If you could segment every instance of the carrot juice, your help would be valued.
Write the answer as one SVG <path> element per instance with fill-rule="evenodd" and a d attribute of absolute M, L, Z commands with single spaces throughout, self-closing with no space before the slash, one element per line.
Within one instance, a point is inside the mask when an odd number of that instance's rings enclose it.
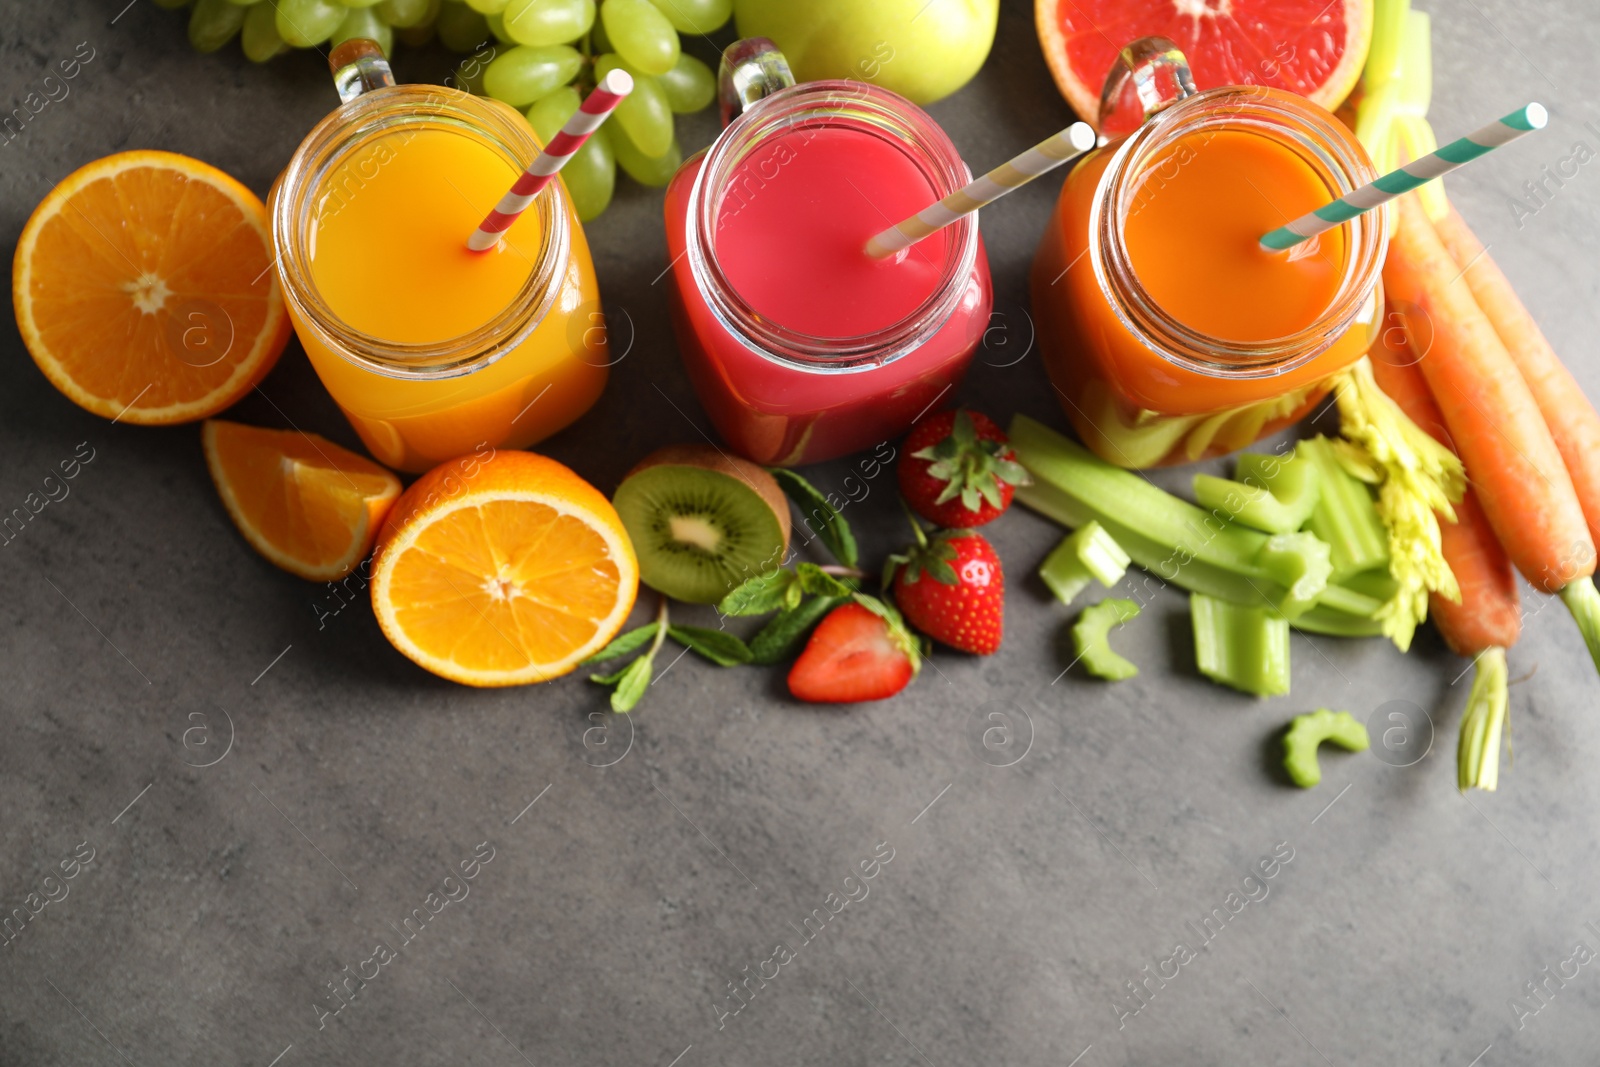
<path fill-rule="evenodd" d="M 375 458 L 398 469 L 420 471 L 480 447 L 524 447 L 568 425 L 592 406 L 606 383 L 608 362 L 594 271 L 582 230 L 563 189 L 553 182 L 489 253 L 470 252 L 465 241 L 539 148 L 519 116 L 502 116 L 498 105 L 446 89 L 407 86 L 373 90 L 348 103 L 307 139 L 274 196 L 275 227 L 291 316 L 312 364 Z"/>
<path fill-rule="evenodd" d="M 1031 284 L 1042 355 L 1070 418 L 1088 445 L 1111 462 L 1134 468 L 1189 461 L 1238 449 L 1302 417 L 1325 394 L 1327 378 L 1362 356 L 1377 327 L 1384 226 L 1381 214 L 1332 230 L 1288 253 L 1264 251 L 1261 235 L 1365 182 L 1371 169 L 1358 145 L 1330 115 L 1308 102 L 1274 90 L 1240 89 L 1197 94 L 1161 113 L 1128 140 L 1097 149 L 1069 175 L 1035 262 Z"/>

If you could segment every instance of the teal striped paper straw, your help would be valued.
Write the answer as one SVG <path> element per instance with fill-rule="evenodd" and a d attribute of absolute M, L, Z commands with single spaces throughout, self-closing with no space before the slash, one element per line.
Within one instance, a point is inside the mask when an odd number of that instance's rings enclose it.
<path fill-rule="evenodd" d="M 1534 102 L 1474 132 L 1381 177 L 1374 181 L 1263 236 L 1259 243 L 1266 250 L 1281 251 L 1337 226 L 1429 181 L 1448 173 L 1483 155 L 1528 133 L 1544 128 L 1549 114 L 1541 104 Z"/>

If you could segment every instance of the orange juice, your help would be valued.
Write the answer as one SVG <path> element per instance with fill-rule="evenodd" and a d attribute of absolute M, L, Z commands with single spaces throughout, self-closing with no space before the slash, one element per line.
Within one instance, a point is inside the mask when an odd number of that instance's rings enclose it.
<path fill-rule="evenodd" d="M 560 183 L 552 183 L 490 253 L 470 253 L 465 241 L 539 148 L 518 115 L 504 116 L 499 105 L 438 87 L 401 86 L 371 91 L 346 104 L 307 138 L 274 195 L 274 229 L 291 317 L 317 373 L 375 457 L 389 466 L 418 472 L 483 446 L 523 448 L 568 425 L 595 403 L 607 379 L 607 350 L 594 270 L 580 224 Z"/>
<path fill-rule="evenodd" d="M 1031 285 L 1041 353 L 1067 414 L 1089 446 L 1110 461 L 1133 468 L 1190 461 L 1239 449 L 1303 416 L 1325 394 L 1327 378 L 1363 355 L 1379 322 L 1377 280 L 1383 253 L 1381 213 L 1331 231 L 1291 254 L 1267 252 L 1259 247 L 1260 235 L 1368 180 L 1372 171 L 1364 153 L 1331 115 L 1307 101 L 1271 89 L 1226 89 L 1197 94 L 1161 113 L 1128 140 L 1097 149 L 1069 175 L 1035 261 Z"/>

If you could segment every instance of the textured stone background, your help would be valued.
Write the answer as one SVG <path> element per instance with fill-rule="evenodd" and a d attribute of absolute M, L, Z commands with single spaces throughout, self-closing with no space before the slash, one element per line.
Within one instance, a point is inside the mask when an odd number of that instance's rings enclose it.
<path fill-rule="evenodd" d="M 80 411 L 46 385 L 7 320 L 0 335 L 0 509 L 10 510 L 84 440 L 96 458 L 0 557 L 0 908 L 17 907 L 83 841 L 95 858 L 0 957 L 0 1061 L 8 1065 L 229 1063 L 778 1064 L 1552 1064 L 1593 1059 L 1600 974 L 1586 966 L 1519 1032 L 1507 1000 L 1583 941 L 1600 950 L 1600 824 L 1600 685 L 1562 608 L 1538 599 L 1512 664 L 1515 762 L 1497 795 L 1457 796 L 1452 759 L 1464 667 L 1428 632 L 1405 659 L 1381 642 L 1295 639 L 1293 696 L 1255 702 L 1196 677 L 1184 601 L 1169 593 L 1119 640 L 1144 671 L 1113 687 L 1062 670 L 1065 615 L 1029 575 L 1059 531 L 1019 511 L 992 528 L 1012 581 L 1005 649 L 987 661 L 943 653 L 899 700 L 842 711 L 795 705 L 776 671 L 722 671 L 688 659 L 666 671 L 632 720 L 608 721 L 599 692 L 576 678 L 526 690 L 475 693 L 428 676 L 389 648 L 362 599 L 317 627 L 322 590 L 273 569 L 236 536 L 207 479 L 195 426 L 158 430 L 111 424 Z M 96 49 L 70 91 L 0 152 L 0 244 L 11 247 L 31 207 L 71 168 L 119 148 L 158 147 L 201 156 L 263 192 L 302 135 L 333 103 L 320 56 L 303 53 L 263 67 L 188 51 L 181 17 L 142 0 L 12 4 L 0 32 L 0 105 L 11 108 L 82 41 Z M 1507 200 L 1581 141 L 1600 150 L 1591 71 L 1600 31 L 1589 4 L 1437 0 L 1435 125 L 1448 135 L 1535 98 L 1552 107 L 1551 129 L 1453 179 L 1451 190 L 1593 396 L 1600 396 L 1595 346 L 1600 167 L 1586 166 L 1519 228 Z M 640 454 L 705 426 L 668 334 L 659 197 L 630 186 L 590 232 L 608 306 L 632 320 L 638 338 L 593 414 L 545 447 L 608 491 Z M 1057 183 L 1043 180 L 984 215 L 1000 316 L 962 397 L 1002 417 L 1017 409 L 1060 423 L 1028 336 L 1024 276 Z M 981 167 L 1065 124 L 1022 0 L 1007 0 L 995 54 L 970 88 L 933 109 L 967 157 Z M 1277 732 L 1293 713 L 1327 705 L 1368 717 L 1388 701 L 1404 701 L 1439 730 L 1421 762 L 1330 754 L 1318 790 L 1290 789 L 1274 768 Z M 324 984 L 353 969 L 484 840 L 495 858 L 339 1015 L 317 1025 Z M 1198 957 L 1119 1030 L 1125 983 L 1154 967 L 1280 843 L 1294 858 Z M 894 859 L 741 1013 L 716 1024 L 727 983 L 756 968 L 883 841 Z M 353 439 L 296 346 L 235 417 Z M 875 559 L 904 536 L 886 479 L 849 512 Z M 1011 723 L 1010 767 L 979 759 L 991 712 Z M 402 58 L 403 79 L 439 79 L 449 60 L 431 51 Z M 807 472 L 838 489 L 849 464 Z M 705 116 L 684 132 L 694 148 L 714 132 Z"/>

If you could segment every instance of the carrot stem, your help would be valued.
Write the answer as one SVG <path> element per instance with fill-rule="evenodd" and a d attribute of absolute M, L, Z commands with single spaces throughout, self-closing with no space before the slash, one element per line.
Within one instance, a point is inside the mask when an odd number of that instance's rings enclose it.
<path fill-rule="evenodd" d="M 1587 576 L 1569 581 L 1560 591 L 1560 596 L 1579 627 L 1592 659 L 1600 668 L 1600 592 L 1596 588 L 1591 577 Z"/>
<path fill-rule="evenodd" d="M 1458 752 L 1458 788 L 1464 793 L 1473 787 L 1492 792 L 1497 788 L 1502 734 L 1507 720 L 1509 701 L 1505 649 L 1495 646 L 1486 649 L 1477 656 L 1474 665 L 1475 675 L 1461 724 Z"/>

